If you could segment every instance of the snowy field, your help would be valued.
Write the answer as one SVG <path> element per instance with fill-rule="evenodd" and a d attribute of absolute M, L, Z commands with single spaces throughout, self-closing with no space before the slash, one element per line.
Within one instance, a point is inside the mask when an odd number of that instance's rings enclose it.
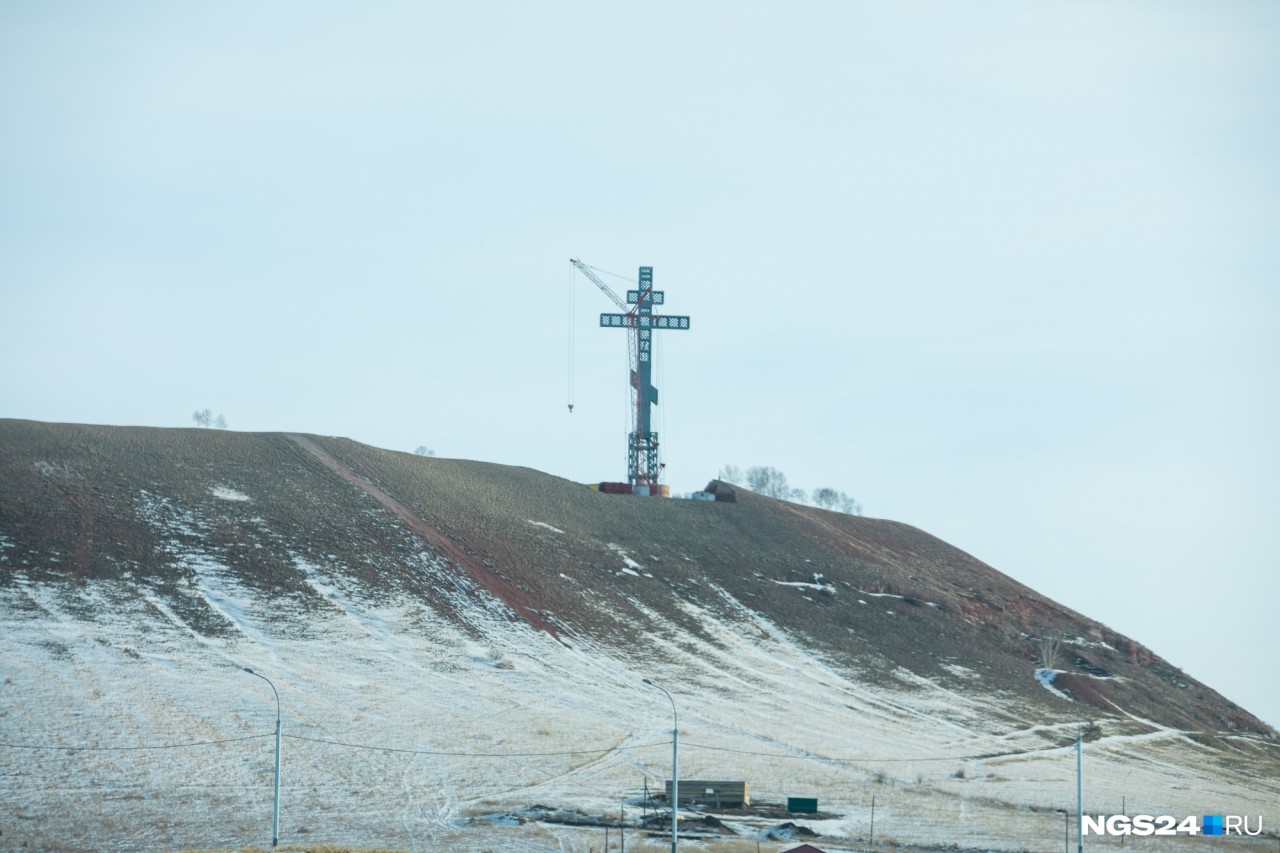
<path fill-rule="evenodd" d="M 714 641 L 671 630 L 652 630 L 644 644 L 619 648 L 537 632 L 425 551 L 419 561 L 461 623 L 409 598 L 369 600 L 339 567 L 296 561 L 326 606 L 306 610 L 249 592 L 209 554 L 185 551 L 176 555 L 197 579 L 181 593 L 216 613 L 225 630 L 211 638 L 185 622 L 171 602 L 129 580 L 50 586 L 18 579 L 0 591 L 3 690 L 0 695 L 0 849 L 137 851 L 269 844 L 275 702 L 269 685 L 242 670 L 251 666 L 279 688 L 283 735 L 281 844 L 336 843 L 421 850 L 602 850 L 605 831 L 528 819 L 531 805 L 637 821 L 645 785 L 660 790 L 670 771 L 671 704 L 641 680 L 647 676 L 670 691 L 678 705 L 682 778 L 748 780 L 753 801 L 784 802 L 788 796 L 817 797 L 826 819 L 794 822 L 820 833 L 829 849 L 869 849 L 873 797 L 876 845 L 1056 852 L 1064 847 L 1064 810 L 1075 811 L 1075 761 L 1070 701 L 1058 721 L 1033 720 L 1014 698 L 987 694 L 959 651 L 947 667 L 975 686 L 960 693 L 903 670 L 875 679 L 825 660 L 780 627 L 718 589 L 726 607 L 713 612 L 686 604 Z M 1280 780 L 1258 775 L 1253 743 L 1234 756 L 1144 720 L 1121 716 L 1083 749 L 1086 813 L 1215 814 L 1261 815 L 1269 837 L 1257 839 L 1130 839 L 1142 849 L 1278 849 Z M 783 820 L 725 815 L 723 821 L 749 845 Z M 655 572 L 618 549 L 618 571 Z M 777 851 L 791 845 L 774 832 L 759 849 Z M 187 524 L 157 510 L 158 526 Z M 702 841 L 704 848 L 730 850 L 728 841 Z M 627 847 L 643 850 L 633 827 Z"/>

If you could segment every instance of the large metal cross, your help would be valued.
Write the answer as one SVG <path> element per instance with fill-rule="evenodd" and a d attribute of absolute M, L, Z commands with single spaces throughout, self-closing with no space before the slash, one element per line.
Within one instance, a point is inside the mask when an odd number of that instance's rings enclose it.
<path fill-rule="evenodd" d="M 627 304 L 634 306 L 624 314 L 601 313 L 600 327 L 625 328 L 631 332 L 632 343 L 630 356 L 633 415 L 628 444 L 628 477 L 633 485 L 657 485 L 661 473 L 658 455 L 658 434 L 652 430 L 651 406 L 658 404 L 658 391 L 652 383 L 653 332 L 657 330 L 689 330 L 690 316 L 653 314 L 653 305 L 664 305 L 664 292 L 653 290 L 653 267 L 639 267 L 638 289 L 627 291 Z"/>

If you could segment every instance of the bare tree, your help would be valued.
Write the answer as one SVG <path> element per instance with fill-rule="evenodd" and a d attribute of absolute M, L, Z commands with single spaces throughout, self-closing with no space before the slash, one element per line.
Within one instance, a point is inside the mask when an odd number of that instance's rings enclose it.
<path fill-rule="evenodd" d="M 848 514 L 862 515 L 862 507 L 858 502 L 845 493 L 830 487 L 823 487 L 813 491 L 813 503 L 822 509 L 835 510 Z"/>
<path fill-rule="evenodd" d="M 1043 669 L 1054 669 L 1060 645 L 1060 640 L 1055 637 L 1043 637 L 1039 641 L 1041 661 Z"/>
<path fill-rule="evenodd" d="M 849 496 L 840 491 L 839 496 L 838 507 L 841 512 L 848 514 L 860 516 L 863 514 L 863 508 L 861 504 Z"/>
<path fill-rule="evenodd" d="M 828 487 L 821 487 L 814 490 L 812 494 L 813 503 L 820 508 L 830 510 L 835 508 L 839 504 L 840 493 L 835 489 Z"/>
<path fill-rule="evenodd" d="M 228 424 L 225 418 L 222 414 L 219 414 L 214 421 L 213 425 L 216 429 L 225 430 L 228 428 Z"/>
<path fill-rule="evenodd" d="M 204 428 L 210 427 L 213 421 L 213 414 L 210 409 L 197 410 L 192 417 L 197 426 Z"/>
<path fill-rule="evenodd" d="M 840 511 L 847 514 L 862 515 L 862 506 L 847 494 L 830 487 L 821 487 L 813 491 L 811 497 L 804 489 L 790 486 L 784 473 L 777 469 L 767 466 L 754 466 L 747 468 L 745 474 L 735 465 L 726 465 L 721 468 L 717 478 L 722 481 L 739 485 L 745 484 L 747 488 L 759 494 L 797 503 L 806 503 L 811 499 L 813 504 L 823 509 Z"/>
<path fill-rule="evenodd" d="M 760 494 L 783 500 L 791 499 L 793 495 L 785 474 L 778 469 L 766 466 L 752 466 L 746 470 L 746 480 L 747 488 Z"/>
<path fill-rule="evenodd" d="M 416 448 L 414 452 L 415 454 L 420 456 L 431 457 L 435 456 L 435 451 L 427 446 L 423 445 Z"/>
<path fill-rule="evenodd" d="M 727 464 L 721 468 L 717 476 L 717 479 L 724 482 L 738 485 L 742 484 L 743 477 L 741 469 L 737 465 Z"/>

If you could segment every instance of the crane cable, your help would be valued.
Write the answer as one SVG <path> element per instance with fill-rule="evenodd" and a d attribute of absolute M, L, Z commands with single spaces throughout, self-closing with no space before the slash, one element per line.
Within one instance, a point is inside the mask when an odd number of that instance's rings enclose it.
<path fill-rule="evenodd" d="M 660 423 L 661 435 L 659 446 L 659 476 L 661 480 L 665 465 L 664 458 L 666 457 L 665 448 L 667 432 L 667 426 L 665 417 L 666 405 L 658 405 L 658 414 Z M 665 357 L 657 355 L 656 336 L 651 336 L 651 350 L 654 359 L 657 363 L 659 374 L 659 381 L 665 393 L 666 386 L 665 377 Z"/>
<path fill-rule="evenodd" d="M 597 273 L 600 273 L 611 276 L 629 284 L 635 281 L 633 277 L 624 275 L 597 267 L 589 264 L 583 264 L 587 267 Z"/>
<path fill-rule="evenodd" d="M 576 321 L 575 312 L 576 290 L 576 268 L 571 266 L 569 284 L 569 332 L 568 355 L 567 400 L 568 412 L 572 414 L 574 406 L 575 352 L 575 333 Z"/>

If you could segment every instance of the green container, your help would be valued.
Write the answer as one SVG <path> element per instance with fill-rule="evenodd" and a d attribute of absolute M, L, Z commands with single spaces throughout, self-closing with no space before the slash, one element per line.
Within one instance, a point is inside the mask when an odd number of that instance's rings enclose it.
<path fill-rule="evenodd" d="M 787 801 L 787 810 L 791 813 L 801 813 L 812 814 L 818 812 L 818 802 L 816 798 L 809 798 L 789 797 Z"/>

